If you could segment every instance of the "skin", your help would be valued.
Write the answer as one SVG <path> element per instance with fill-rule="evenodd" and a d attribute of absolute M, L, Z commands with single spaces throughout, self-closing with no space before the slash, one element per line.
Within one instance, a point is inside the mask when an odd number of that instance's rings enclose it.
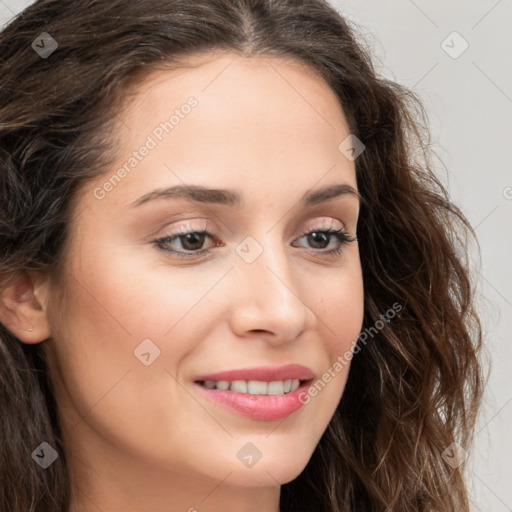
<path fill-rule="evenodd" d="M 347 350 L 351 350 L 363 324 L 363 284 L 357 241 L 346 244 L 338 256 L 325 253 L 341 244 L 332 236 L 318 243 L 303 234 L 315 228 L 340 228 L 355 236 L 360 203 L 348 194 L 305 210 L 297 205 L 305 192 L 341 182 L 357 188 L 355 166 L 337 147 L 351 133 L 336 97 L 326 83 L 305 65 L 285 58 L 247 58 L 228 53 L 204 55 L 185 68 L 155 72 L 139 85 L 133 100 L 119 116 L 119 158 L 109 173 L 82 188 L 74 199 L 74 214 L 64 273 L 58 285 L 41 273 L 23 273 L 2 294 L 1 320 L 24 343 L 37 343 L 50 338 L 46 344 L 72 480 L 73 498 L 70 511 L 153 512 L 279 511 L 280 485 L 294 480 L 305 467 L 340 401 L 349 371 L 348 363 L 309 403 L 282 421 L 259 421 L 237 414 L 202 396 L 192 383 L 196 375 L 238 368 L 296 363 L 310 367 L 318 378 Z M 246 202 L 243 209 L 187 202 L 181 199 L 161 199 L 130 209 L 130 204 L 153 189 L 182 184 L 236 189 Z M 192 95 L 199 103 L 156 147 L 101 200 L 93 194 L 143 144 L 150 133 Z M 210 249 L 206 256 L 182 258 L 157 247 L 152 240 L 190 228 L 198 232 L 206 227 L 215 234 L 194 247 Z M 148 337 L 160 349 L 160 356 L 146 367 L 133 354 L 137 346 Z M 262 253 L 249 265 L 235 250 L 247 236 L 261 245 Z M 249 469 L 235 456 L 249 441 L 259 449 L 263 457 Z M 187 241 L 177 239 L 166 246 L 185 253 Z"/>

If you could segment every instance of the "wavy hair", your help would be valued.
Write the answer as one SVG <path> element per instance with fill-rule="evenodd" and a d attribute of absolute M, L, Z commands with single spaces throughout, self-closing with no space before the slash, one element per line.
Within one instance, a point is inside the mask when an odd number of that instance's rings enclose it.
<path fill-rule="evenodd" d="M 133 89 L 152 71 L 180 66 L 188 56 L 218 49 L 247 56 L 286 57 L 306 63 L 321 76 L 336 94 L 352 132 L 365 144 L 365 151 L 355 160 L 358 189 L 363 200 L 357 228 L 364 284 L 364 329 L 371 329 L 394 302 L 402 305 L 402 312 L 369 337 L 354 357 L 342 399 L 305 469 L 296 479 L 281 487 L 281 512 L 429 511 L 454 512 L 470 508 L 463 464 L 454 468 L 444 460 L 443 452 L 454 442 L 469 450 L 484 383 L 479 356 L 483 338 L 468 261 L 467 240 L 477 240 L 471 226 L 434 173 L 427 114 L 414 92 L 377 74 L 368 49 L 357 33 L 357 28 L 323 0 L 39 0 L 18 15 L 0 34 L 0 274 L 3 287 L 22 270 L 49 271 L 57 277 L 65 272 L 64 257 L 78 186 L 105 172 L 116 156 L 115 119 Z M 0 400 L 1 404 L 0 465 L 0 510 L 8 512 L 68 512 L 71 487 L 44 349 L 51 339 L 35 345 L 24 344 L 0 323 Z M 44 439 L 64 454 L 44 472 L 31 461 L 31 453 Z M 44 31 L 57 40 L 58 48 L 44 59 L 30 45 Z"/>

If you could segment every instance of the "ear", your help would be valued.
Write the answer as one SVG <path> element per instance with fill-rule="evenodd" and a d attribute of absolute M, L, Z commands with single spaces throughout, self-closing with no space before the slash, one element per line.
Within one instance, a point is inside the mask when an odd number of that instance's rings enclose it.
<path fill-rule="evenodd" d="M 41 342 L 50 337 L 50 328 L 46 312 L 48 292 L 48 279 L 45 274 L 37 272 L 19 271 L 9 277 L 0 287 L 0 322 L 15 336 L 24 343 L 33 344 Z"/>

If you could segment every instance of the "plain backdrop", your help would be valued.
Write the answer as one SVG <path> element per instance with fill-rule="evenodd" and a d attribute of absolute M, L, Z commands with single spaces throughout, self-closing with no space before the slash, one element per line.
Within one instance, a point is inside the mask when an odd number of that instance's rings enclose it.
<path fill-rule="evenodd" d="M 456 204 L 460 206 L 476 230 L 481 248 L 481 266 L 474 269 L 483 316 L 485 341 L 490 360 L 491 372 L 483 409 L 478 425 L 475 445 L 469 452 L 470 467 L 467 478 L 472 492 L 475 510 L 486 512 L 512 512 L 512 441 L 512 380 L 510 376 L 512 353 L 511 339 L 512 325 L 512 277 L 510 269 L 512 249 L 512 155 L 510 148 L 512 144 L 512 0 L 460 0 L 448 2 L 440 0 L 331 0 L 332 5 L 360 27 L 360 34 L 373 51 L 375 66 L 379 73 L 412 89 L 420 96 L 428 113 L 435 149 L 445 167 L 440 166 L 439 175 Z M 33 2 L 20 0 L 0 0 L 0 26 Z"/>

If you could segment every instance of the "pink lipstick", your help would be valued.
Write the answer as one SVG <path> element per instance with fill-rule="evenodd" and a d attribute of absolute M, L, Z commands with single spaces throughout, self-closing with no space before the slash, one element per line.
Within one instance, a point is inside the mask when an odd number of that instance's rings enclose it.
<path fill-rule="evenodd" d="M 201 375 L 195 378 L 194 382 L 198 389 L 209 398 L 238 413 L 257 420 L 272 421 L 283 419 L 301 408 L 303 404 L 299 399 L 300 395 L 307 390 L 314 376 L 313 371 L 305 366 L 293 364 L 277 367 L 257 367 L 233 370 Z"/>

